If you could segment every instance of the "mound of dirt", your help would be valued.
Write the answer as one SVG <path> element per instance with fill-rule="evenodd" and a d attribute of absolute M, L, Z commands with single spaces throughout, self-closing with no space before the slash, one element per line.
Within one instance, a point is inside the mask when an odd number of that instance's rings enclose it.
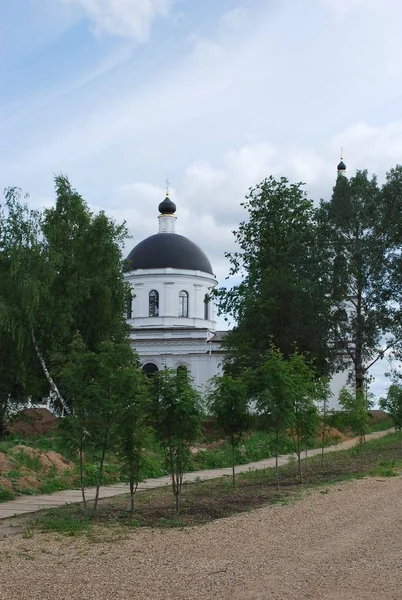
<path fill-rule="evenodd" d="M 7 455 L 1 452 L 0 453 L 0 475 L 7 472 L 12 470 L 14 468 L 14 464 L 15 464 Z"/>
<path fill-rule="evenodd" d="M 345 441 L 349 438 L 337 429 L 333 427 L 330 427 L 326 429 L 326 439 L 330 439 L 335 441 L 338 442 Z M 323 425 L 321 422 L 319 432 L 316 438 L 316 441 L 321 441 L 322 437 Z"/>
<path fill-rule="evenodd" d="M 55 429 L 58 423 L 58 418 L 46 408 L 31 408 L 23 411 L 11 422 L 7 426 L 7 431 L 11 433 L 18 434 L 24 436 L 33 436 L 39 434 L 45 434 Z"/>
<path fill-rule="evenodd" d="M 9 451 L 12 454 L 24 453 L 32 459 L 38 458 L 42 469 L 46 471 L 54 467 L 57 473 L 60 473 L 66 470 L 71 470 L 74 468 L 74 464 L 58 453 L 54 451 L 50 451 L 44 452 L 38 449 L 23 445 L 16 445 Z"/>
<path fill-rule="evenodd" d="M 16 480 L 15 485 L 15 491 L 21 492 L 25 492 L 29 490 L 34 490 L 36 491 L 40 489 L 41 485 L 41 481 L 36 478 L 37 477 L 27 475 L 27 476 L 20 477 Z"/>
<path fill-rule="evenodd" d="M 370 414 L 372 419 L 372 423 L 380 421 L 389 418 L 389 415 L 385 411 L 377 409 L 376 409 L 368 411 Z"/>
<path fill-rule="evenodd" d="M 13 491 L 13 487 L 12 482 L 11 480 L 6 478 L 7 477 L 0 477 L 0 490 L 3 489 L 7 490 L 7 491 L 11 492 Z"/>

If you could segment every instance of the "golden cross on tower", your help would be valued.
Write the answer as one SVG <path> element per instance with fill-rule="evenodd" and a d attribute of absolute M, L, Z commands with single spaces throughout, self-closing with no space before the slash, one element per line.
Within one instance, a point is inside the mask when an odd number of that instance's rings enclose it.
<path fill-rule="evenodd" d="M 169 193 L 170 183 L 168 177 L 166 180 L 166 197 L 169 197 Z"/>
<path fill-rule="evenodd" d="M 343 147 L 341 147 L 341 155 L 340 158 L 342 162 L 343 159 Z"/>

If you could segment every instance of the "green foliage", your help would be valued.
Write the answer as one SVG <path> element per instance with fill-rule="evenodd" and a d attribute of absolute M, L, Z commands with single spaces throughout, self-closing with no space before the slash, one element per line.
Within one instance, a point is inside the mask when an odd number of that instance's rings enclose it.
<path fill-rule="evenodd" d="M 249 397 L 246 383 L 240 379 L 236 379 L 229 375 L 216 376 L 212 381 L 212 385 L 209 393 L 208 404 L 209 411 L 216 419 L 217 426 L 223 431 L 224 435 L 231 445 L 232 451 L 232 474 L 233 486 L 235 486 L 235 449 L 242 441 L 249 428 L 250 423 L 249 404 Z"/>
<path fill-rule="evenodd" d="M 179 515 L 180 509 L 180 495 L 183 479 L 183 475 L 191 459 L 190 448 L 199 437 L 201 433 L 201 412 L 199 395 L 192 386 L 187 371 L 180 369 L 176 371 L 166 369 L 155 375 L 154 397 L 152 404 L 152 422 L 155 434 L 164 450 L 166 459 L 166 465 L 172 477 L 172 486 L 176 504 L 176 514 Z"/>
<path fill-rule="evenodd" d="M 5 191 L 5 206 L 0 211 L 0 276 L 2 283 L 0 294 L 0 362 L 2 366 L 0 381 L 0 438 L 4 433 L 2 425 L 9 411 L 30 398 L 37 398 L 48 393 L 50 387 L 56 407 L 68 408 L 53 373 L 55 355 L 66 355 L 77 331 L 81 334 L 86 345 L 91 351 L 95 351 L 101 342 L 107 340 L 123 341 L 127 332 L 124 316 L 124 307 L 128 289 L 124 279 L 122 250 L 127 233 L 125 226 L 116 224 L 103 213 L 92 214 L 82 197 L 73 189 L 65 176 L 57 176 L 56 181 L 56 205 L 42 213 L 27 208 L 19 188 L 10 188 Z"/>
<path fill-rule="evenodd" d="M 228 352 L 227 371 L 238 373 L 245 367 L 254 368 L 263 362 L 271 344 L 278 348 L 287 359 L 297 349 L 307 357 L 315 360 L 319 374 L 327 372 L 328 344 L 328 328 L 327 317 L 329 309 L 325 293 L 326 253 L 319 244 L 315 209 L 303 190 L 301 184 L 292 184 L 285 178 L 275 179 L 271 176 L 250 190 L 243 205 L 248 213 L 248 219 L 242 222 L 234 234 L 239 250 L 226 256 L 231 263 L 230 276 L 241 276 L 241 282 L 230 289 L 217 290 L 218 308 L 220 313 L 231 315 L 237 324 L 225 338 L 224 343 Z"/>
<path fill-rule="evenodd" d="M 61 509 L 51 510 L 47 511 L 45 516 L 40 516 L 33 525 L 45 532 L 58 532 L 70 536 L 74 536 L 89 532 L 92 526 L 91 521 L 88 517 L 82 514 L 74 514 L 73 519 L 71 513 L 68 509 L 62 508 Z"/>
<path fill-rule="evenodd" d="M 145 384 L 144 377 L 140 371 L 136 356 L 131 349 L 128 342 L 117 343 L 110 341 L 102 341 L 97 352 L 92 352 L 87 349 L 80 334 L 76 334 L 70 352 L 59 374 L 61 380 L 69 398 L 73 399 L 74 413 L 66 418 L 61 429 L 65 439 L 78 451 L 80 458 L 80 469 L 84 508 L 86 511 L 86 504 L 84 491 L 85 478 L 89 475 L 84 465 L 84 454 L 89 450 L 96 459 L 97 473 L 95 478 L 96 492 L 94 514 L 97 510 L 99 487 L 104 481 L 104 469 L 107 452 L 117 446 L 123 459 L 123 470 L 128 464 L 131 471 L 130 481 L 138 480 L 142 464 L 141 453 L 143 438 L 141 433 L 145 398 Z"/>
<path fill-rule="evenodd" d="M 375 477 L 393 477 L 401 475 L 402 465 L 402 461 L 393 459 L 391 460 L 381 461 L 380 464 L 373 469 L 370 474 Z"/>
<path fill-rule="evenodd" d="M 378 360 L 383 358 L 385 349 L 382 340 L 386 338 L 386 348 L 395 349 L 400 338 L 400 274 L 396 265 L 400 261 L 401 237 L 390 235 L 390 230 L 395 230 L 391 215 L 395 212 L 390 202 L 396 201 L 397 189 L 400 197 L 402 191 L 401 166 L 387 173 L 387 183 L 380 188 L 375 176 L 369 179 L 367 171 L 357 171 L 355 176 L 349 179 L 339 175 L 330 201 L 321 203 L 319 215 L 322 243 L 327 247 L 329 255 L 328 268 L 330 283 L 327 293 L 331 301 L 331 325 L 333 342 L 338 349 L 337 366 L 350 369 L 357 394 L 363 391 L 369 379 L 369 370 Z"/>
<path fill-rule="evenodd" d="M 21 191 L 17 188 L 5 189 L 5 205 L 0 207 L 0 376 L 0 439 L 5 435 L 5 421 L 17 410 L 26 404 L 28 397 L 35 398 L 43 393 L 43 378 L 39 368 L 39 364 L 34 354 L 31 341 L 31 329 L 39 307 L 40 287 L 39 275 L 41 270 L 38 266 L 41 253 L 40 231 L 41 217 L 37 211 L 31 211 L 26 205 Z"/>
<path fill-rule="evenodd" d="M 0 502 L 3 502 L 10 501 L 14 499 L 16 495 L 16 493 L 5 488 L 0 485 Z"/>
<path fill-rule="evenodd" d="M 369 410 L 373 404 L 370 398 L 361 393 L 354 395 L 346 388 L 342 388 L 339 395 L 339 403 L 345 411 L 347 422 L 354 433 L 362 438 L 369 432 L 369 426 L 371 417 L 369 413 Z"/>
<path fill-rule="evenodd" d="M 130 348 L 131 357 L 126 356 L 125 369 L 121 376 L 120 400 L 124 398 L 117 416 L 114 445 L 122 465 L 121 474 L 127 478 L 130 487 L 131 507 L 131 512 L 134 512 L 134 495 L 143 474 L 149 463 L 149 458 L 145 448 L 150 434 L 146 423 L 148 396 L 149 392 L 145 377 L 141 371 Z"/>
<path fill-rule="evenodd" d="M 380 399 L 380 408 L 388 413 L 394 424 L 395 428 L 401 430 L 402 428 L 402 385 L 399 383 L 394 383 L 389 386 L 386 397 Z"/>

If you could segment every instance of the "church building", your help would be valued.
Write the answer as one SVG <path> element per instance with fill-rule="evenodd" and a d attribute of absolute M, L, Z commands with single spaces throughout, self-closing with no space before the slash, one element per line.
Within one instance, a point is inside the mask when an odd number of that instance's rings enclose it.
<path fill-rule="evenodd" d="M 153 373 L 165 368 L 186 368 L 200 392 L 204 390 L 210 378 L 220 372 L 220 366 L 223 356 L 219 343 L 224 332 L 217 332 L 214 302 L 210 295 L 217 282 L 210 262 L 203 250 L 187 238 L 175 233 L 176 209 L 167 192 L 166 198 L 159 204 L 159 232 L 145 239 L 135 246 L 127 257 L 131 268 L 125 275 L 132 289 L 132 298 L 128 310 L 127 319 L 131 329 L 132 344 L 138 353 L 144 372 Z"/>

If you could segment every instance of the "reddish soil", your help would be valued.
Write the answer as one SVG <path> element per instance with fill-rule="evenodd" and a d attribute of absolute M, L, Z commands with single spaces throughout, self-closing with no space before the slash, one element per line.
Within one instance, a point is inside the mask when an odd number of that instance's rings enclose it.
<path fill-rule="evenodd" d="M 46 408 L 30 408 L 32 409 L 27 409 L 21 412 L 16 419 L 10 422 L 7 426 L 8 432 L 21 435 L 22 436 L 34 436 L 40 434 L 44 434 L 48 433 L 56 428 L 58 423 L 58 418 Z"/>
<path fill-rule="evenodd" d="M 9 457 L 5 454 L 1 452 L 0 453 L 0 475 L 9 471 L 13 469 L 15 463 L 9 459 Z"/>

